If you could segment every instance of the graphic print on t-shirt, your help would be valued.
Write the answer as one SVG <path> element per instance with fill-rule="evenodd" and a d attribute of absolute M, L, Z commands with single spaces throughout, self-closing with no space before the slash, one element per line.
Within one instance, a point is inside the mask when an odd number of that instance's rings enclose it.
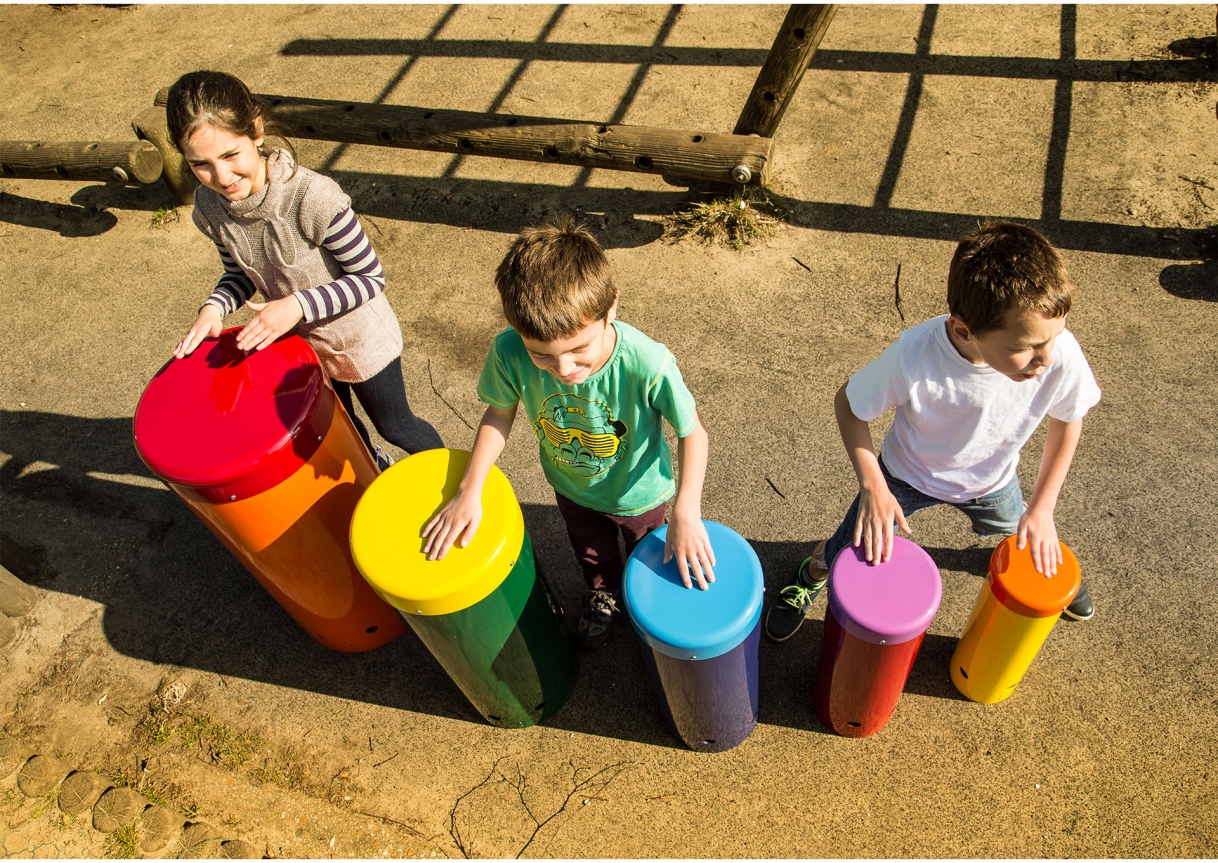
<path fill-rule="evenodd" d="M 589 478 L 605 472 L 622 458 L 627 446 L 625 439 L 627 427 L 622 421 L 614 419 L 611 409 L 602 402 L 588 399 L 569 393 L 558 393 L 545 398 L 533 424 L 543 450 L 559 469 L 573 476 Z"/>

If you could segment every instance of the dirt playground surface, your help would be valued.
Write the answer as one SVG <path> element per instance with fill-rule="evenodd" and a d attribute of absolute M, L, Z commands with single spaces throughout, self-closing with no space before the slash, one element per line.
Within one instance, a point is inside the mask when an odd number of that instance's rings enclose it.
<path fill-rule="evenodd" d="M 406 334 L 403 362 L 411 403 L 454 446 L 469 447 L 480 410 L 474 385 L 491 336 L 503 326 L 490 276 L 515 231 L 565 212 L 581 214 L 609 251 L 626 320 L 674 350 L 711 436 L 703 515 L 730 525 L 758 550 L 772 598 L 813 543 L 835 528 L 855 490 L 831 412 L 833 391 L 907 326 L 945 311 L 945 275 L 956 237 L 984 215 L 1037 224 L 1063 251 L 1079 290 L 1070 322 L 1102 388 L 1056 512 L 1061 537 L 1077 552 L 1098 611 L 1090 623 L 1059 622 L 1014 696 L 993 707 L 962 700 L 946 669 L 982 581 L 991 544 L 973 540 L 964 517 L 942 506 L 912 519 L 917 539 L 942 567 L 944 598 L 890 725 L 870 739 L 841 739 L 816 720 L 809 693 L 826 601 L 788 644 L 762 643 L 760 723 L 745 744 L 717 756 L 683 750 L 665 732 L 634 636 L 625 626 L 582 663 L 575 695 L 546 726 L 508 732 L 485 725 L 412 633 L 362 656 L 333 653 L 313 642 L 137 458 L 130 439 L 133 408 L 220 273 L 216 252 L 162 187 L 0 179 L 3 302 L 0 362 L 0 516 L 5 534 L 36 557 L 37 602 L 0 653 L 0 725 L 37 752 L 62 755 L 274 857 L 1214 856 L 1218 853 L 1218 529 L 1218 295 L 1213 228 L 1218 209 L 1212 6 L 842 6 L 779 130 L 773 186 L 792 214 L 776 236 L 743 250 L 662 240 L 662 219 L 688 201 L 687 191 L 652 176 L 300 140 L 301 162 L 332 175 L 351 196 L 388 274 L 388 295 Z M 131 140 L 130 121 L 182 72 L 212 67 L 238 74 L 257 92 L 730 131 L 786 9 L 780 6 L 134 6 L 123 8 L 0 6 L 0 140 Z M 500 461 L 523 504 L 527 526 L 569 618 L 578 611 L 582 584 L 527 427 L 519 425 Z M 0 845 L 10 857 L 121 854 L 124 846 L 18 792 L 12 774 L 0 783 Z M 1027 446 L 1019 475 L 1031 494 L 1044 430 Z"/>

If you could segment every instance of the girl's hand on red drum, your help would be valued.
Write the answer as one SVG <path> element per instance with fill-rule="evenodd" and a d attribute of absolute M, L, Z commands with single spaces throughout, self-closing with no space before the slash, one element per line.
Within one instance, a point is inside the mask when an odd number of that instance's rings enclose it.
<path fill-rule="evenodd" d="M 246 305 L 258 314 L 239 333 L 236 346 L 243 351 L 260 350 L 266 348 L 277 339 L 290 331 L 303 317 L 303 309 L 298 299 L 294 295 L 263 303 L 247 301 Z"/>
<path fill-rule="evenodd" d="M 212 304 L 208 303 L 201 308 L 196 320 L 192 327 L 175 348 L 173 352 L 174 356 L 180 359 L 186 357 L 195 350 L 204 338 L 213 337 L 218 337 L 222 329 L 223 316 L 219 308 Z"/>

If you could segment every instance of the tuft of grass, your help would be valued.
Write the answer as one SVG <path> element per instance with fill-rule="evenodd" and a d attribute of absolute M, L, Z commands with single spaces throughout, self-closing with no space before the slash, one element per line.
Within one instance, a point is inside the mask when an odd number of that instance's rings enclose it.
<path fill-rule="evenodd" d="M 176 206 L 169 208 L 158 208 L 153 214 L 150 220 L 150 227 L 154 229 L 166 229 L 168 225 L 179 221 L 180 217 Z"/>
<path fill-rule="evenodd" d="M 216 722 L 208 715 L 183 714 L 174 716 L 165 710 L 152 706 L 148 715 L 141 723 L 146 736 L 153 744 L 162 745 L 177 737 L 183 750 L 197 748 L 212 761 L 236 770 L 244 766 L 263 745 L 263 740 L 259 735 L 239 730 L 225 724 Z"/>
<path fill-rule="evenodd" d="M 301 752 L 294 747 L 290 747 L 281 755 L 277 755 L 270 749 L 262 764 L 250 774 L 261 784 L 276 784 L 295 790 L 301 788 L 307 779 L 301 762 Z"/>
<path fill-rule="evenodd" d="M 137 826 L 133 823 L 121 826 L 106 838 L 103 853 L 106 858 L 115 859 L 134 859 L 139 857 L 138 843 L 139 839 Z"/>
<path fill-rule="evenodd" d="M 57 806 L 60 788 L 57 786 L 44 796 L 37 800 L 31 810 L 31 818 L 36 820 L 44 817 L 58 810 Z"/>
<path fill-rule="evenodd" d="M 184 803 L 180 806 L 180 810 L 184 817 L 191 820 L 198 818 L 200 814 L 200 805 L 196 802 L 192 801 L 188 803 Z"/>
<path fill-rule="evenodd" d="M 745 187 L 740 191 L 704 202 L 698 202 L 688 208 L 664 217 L 664 239 L 674 242 L 691 236 L 707 244 L 724 244 L 738 250 L 751 243 L 772 235 L 790 214 L 785 208 L 771 198 L 772 191 L 765 187 Z"/>

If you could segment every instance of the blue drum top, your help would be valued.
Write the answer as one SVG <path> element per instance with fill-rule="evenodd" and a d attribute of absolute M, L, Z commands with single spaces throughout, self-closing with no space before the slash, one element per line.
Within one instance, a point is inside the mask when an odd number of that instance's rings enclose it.
<path fill-rule="evenodd" d="M 628 613 L 636 631 L 655 650 L 678 659 L 709 659 L 731 651 L 749 635 L 760 619 L 763 600 L 763 576 L 760 562 L 750 544 L 727 526 L 704 519 L 717 564 L 713 567 L 716 579 L 705 592 L 696 586 L 684 588 L 675 559 L 663 564 L 667 525 L 652 532 L 638 544 L 627 563 L 624 578 L 624 593 Z"/>

